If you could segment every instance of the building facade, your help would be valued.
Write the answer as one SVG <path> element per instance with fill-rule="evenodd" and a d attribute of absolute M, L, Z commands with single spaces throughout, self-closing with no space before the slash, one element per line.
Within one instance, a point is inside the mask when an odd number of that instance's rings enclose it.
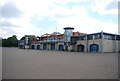
<path fill-rule="evenodd" d="M 103 52 L 101 53 L 106 52 L 119 52 L 120 50 L 119 46 L 120 42 L 120 35 L 113 34 L 102 32 L 97 32 L 99 33 L 87 34 L 75 36 L 72 36 L 71 39 L 71 43 L 72 49 L 73 51 L 84 52 Z"/>
<path fill-rule="evenodd" d="M 19 40 L 19 44 L 18 45 L 20 49 L 23 49 L 30 48 L 31 42 L 34 41 L 35 39 L 35 35 L 26 35 Z M 34 40 L 33 39 L 34 37 Z"/>
<path fill-rule="evenodd" d="M 100 53 L 109 52 L 120 52 L 119 43 L 120 45 L 120 35 L 113 34 L 102 32 L 95 33 L 89 34 L 76 32 L 72 32 L 72 30 L 75 28 L 69 27 L 65 27 L 64 30 L 65 30 L 64 34 L 62 34 L 58 32 L 54 32 L 51 34 L 47 34 L 47 33 L 41 36 L 42 37 L 31 38 L 30 42 L 26 36 L 25 40 L 21 40 L 25 42 L 24 44 L 22 42 L 20 43 L 24 45 L 24 46 L 28 45 L 30 49 L 43 50 L 53 50 L 64 51 L 68 51 L 85 52 L 102 52 Z"/>
<path fill-rule="evenodd" d="M 32 49 L 36 49 L 40 50 L 38 49 L 43 50 L 57 50 L 61 51 L 66 50 L 65 45 L 66 47 L 66 42 L 69 38 L 69 42 L 70 44 L 70 40 L 71 36 L 80 35 L 84 34 L 85 33 L 74 32 L 70 31 L 72 32 L 69 32 L 69 34 L 66 34 L 67 32 L 65 30 L 64 34 L 62 34 L 58 32 L 54 32 L 51 34 L 47 34 L 47 33 L 43 35 L 42 36 L 37 38 L 39 40 L 32 41 L 30 48 Z M 65 34 L 67 35 L 70 35 L 66 37 Z M 66 28 L 71 28 L 69 27 L 68 27 Z M 64 40 L 67 39 L 66 41 Z"/>

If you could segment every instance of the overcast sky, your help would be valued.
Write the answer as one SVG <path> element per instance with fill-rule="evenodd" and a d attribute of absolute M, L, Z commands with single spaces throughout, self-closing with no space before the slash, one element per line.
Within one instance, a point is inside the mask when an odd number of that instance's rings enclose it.
<path fill-rule="evenodd" d="M 25 35 L 34 35 L 39 36 L 46 33 L 51 33 L 55 31 L 61 32 L 62 33 L 64 32 L 63 28 L 66 27 L 73 27 L 75 28 L 74 31 L 78 31 L 84 33 L 94 33 L 102 31 L 110 33 L 118 33 L 118 0 L 1 0 L 0 3 L 0 15 L 2 15 L 0 23 L 0 37 L 6 38 L 13 35 L 17 35 L 18 39 Z"/>

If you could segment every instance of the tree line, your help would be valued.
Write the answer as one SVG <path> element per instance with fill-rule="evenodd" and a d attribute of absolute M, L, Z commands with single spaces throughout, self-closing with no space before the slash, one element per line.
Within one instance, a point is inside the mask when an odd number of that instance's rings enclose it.
<path fill-rule="evenodd" d="M 2 47 L 18 47 L 18 40 L 16 36 L 16 35 L 11 36 L 13 37 L 9 37 L 6 39 L 1 39 L 2 41 Z"/>

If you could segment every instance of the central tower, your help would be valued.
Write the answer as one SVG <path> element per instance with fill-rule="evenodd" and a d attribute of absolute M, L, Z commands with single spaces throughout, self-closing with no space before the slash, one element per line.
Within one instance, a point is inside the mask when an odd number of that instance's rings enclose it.
<path fill-rule="evenodd" d="M 65 27 L 64 30 L 65 30 L 64 35 L 64 39 L 65 51 L 68 51 L 68 46 L 70 46 L 70 43 L 71 39 L 70 39 L 73 34 L 72 35 L 72 31 L 75 29 L 72 27 Z"/>

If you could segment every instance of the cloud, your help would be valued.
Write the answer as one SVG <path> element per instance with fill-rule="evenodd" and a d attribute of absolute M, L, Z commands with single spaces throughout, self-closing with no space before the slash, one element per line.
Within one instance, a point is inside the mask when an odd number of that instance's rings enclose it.
<path fill-rule="evenodd" d="M 118 3 L 118 1 L 116 0 L 108 0 L 110 1 L 106 0 L 94 0 L 94 1 L 90 3 L 92 4 L 91 7 L 92 10 L 97 12 L 98 13 L 100 14 L 98 15 L 111 14 L 117 14 L 118 13 L 118 9 L 116 8 Z"/>
<path fill-rule="evenodd" d="M 7 38 L 5 37 L 10 37 L 10 36 L 18 34 L 18 32 L 13 29 L 15 28 L 19 28 L 19 26 L 18 25 L 14 25 L 12 22 L 5 20 L 7 21 L 1 21 L 0 24 L 0 37 Z"/>
<path fill-rule="evenodd" d="M 13 24 L 9 21 L 1 21 L 0 23 L 1 27 L 20 27 L 18 26 Z"/>
<path fill-rule="evenodd" d="M 113 1 L 107 5 L 105 9 L 106 10 L 118 9 L 118 1 Z"/>
<path fill-rule="evenodd" d="M 2 7 L 4 10 L 5 11 L 1 13 L 5 13 L 3 17 L 4 23 L 3 20 L 0 24 L 5 27 L 10 29 L 10 30 L 14 32 L 9 32 L 9 30 L 4 30 L 4 32 L 11 34 L 16 33 L 17 36 L 22 37 L 22 36 L 27 34 L 38 35 L 40 36 L 41 31 L 43 35 L 45 33 L 47 32 L 50 33 L 54 32 L 57 27 L 57 30 L 62 33 L 64 32 L 63 28 L 67 26 L 73 27 L 76 29 L 73 31 L 78 31 L 88 33 L 100 32 L 102 30 L 106 32 L 111 32 L 113 33 L 117 31 L 117 25 L 116 21 L 113 21 L 116 19 L 114 19 L 117 14 L 116 4 L 118 4 L 112 0 L 11 0 L 7 0 L 7 2 L 2 5 Z M 109 14 L 110 18 L 107 18 L 106 15 L 108 16 Z M 90 14 L 93 14 L 91 17 Z M 98 16 L 100 17 L 102 18 L 98 18 Z M 105 23 L 104 21 L 105 19 Z M 6 34 L 5 36 L 7 36 Z M 13 2 L 10 2 L 11 1 Z M 113 3 L 115 4 L 112 4 Z M 10 12 L 11 11 L 13 12 Z M 114 15 L 111 15 L 112 14 Z M 96 17 L 93 17 L 94 16 Z"/>
<path fill-rule="evenodd" d="M 14 29 L 12 27 L 2 26 L 2 29 L 0 25 L 1 30 L 0 28 L 0 37 L 7 38 L 5 37 L 10 37 L 10 36 L 18 34 L 16 30 L 15 32 Z"/>
<path fill-rule="evenodd" d="M 102 30 L 106 32 L 110 32 L 115 33 L 117 30 L 118 32 L 117 24 L 113 24 L 112 22 L 110 23 L 108 19 L 106 22 L 105 22 L 96 18 L 94 18 L 90 16 L 89 15 L 90 12 L 88 12 L 86 7 L 82 6 L 73 6 L 70 10 L 69 8 L 67 12 L 70 12 L 67 14 L 71 14 L 71 16 L 62 18 L 54 17 L 54 16 L 51 18 L 57 21 L 58 21 L 59 27 L 58 29 L 62 32 L 64 31 L 63 28 L 67 26 L 71 26 L 75 28 L 74 32 L 75 31 L 79 31 L 85 33 L 91 33 L 98 32 L 102 31 Z M 61 15 L 66 15 L 66 11 L 65 13 L 62 14 L 61 12 Z M 65 8 L 64 10 L 60 10 L 62 11 L 66 10 Z M 114 27 L 114 31 L 113 29 Z"/>
<path fill-rule="evenodd" d="M 19 10 L 15 4 L 11 2 L 12 3 L 8 2 L 10 3 L 5 3 L 4 5 L 0 6 L 0 9 L 2 9 L 0 12 L 0 16 L 1 14 L 3 18 L 15 18 L 22 17 L 23 13 L 23 12 Z"/>

